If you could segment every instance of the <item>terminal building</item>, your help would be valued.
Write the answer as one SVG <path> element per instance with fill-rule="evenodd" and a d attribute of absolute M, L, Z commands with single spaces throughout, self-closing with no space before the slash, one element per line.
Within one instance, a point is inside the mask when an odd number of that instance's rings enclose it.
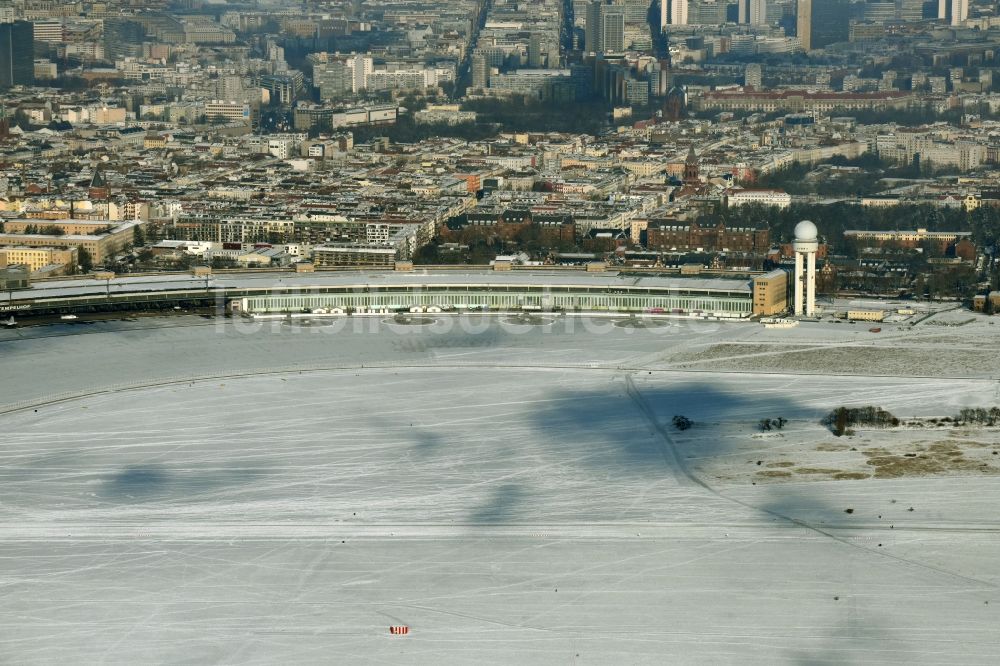
<path fill-rule="evenodd" d="M 741 279 L 670 276 L 565 270 L 523 270 L 496 272 L 487 270 L 445 271 L 430 273 L 345 269 L 312 273 L 222 274 L 212 276 L 135 277 L 44 282 L 11 297 L 0 293 L 0 306 L 7 300 L 32 312 L 42 314 L 79 313 L 137 309 L 169 309 L 173 307 L 225 307 L 230 313 L 249 316 L 318 313 L 408 312 L 415 308 L 446 312 L 479 312 L 546 311 L 566 313 L 618 313 L 632 315 L 666 315 L 708 319 L 737 320 L 786 312 L 790 277 L 781 271 Z"/>
<path fill-rule="evenodd" d="M 259 294 L 231 301 L 231 311 L 249 314 L 289 313 L 316 310 L 342 310 L 346 312 L 366 310 L 404 311 L 413 308 L 435 308 L 445 311 L 500 311 L 533 310 L 575 312 L 618 312 L 634 314 L 668 314 L 729 319 L 745 318 L 755 314 L 752 284 L 747 280 L 646 277 L 623 280 L 616 275 L 556 274 L 509 273 L 502 278 L 486 272 L 477 275 L 453 275 L 419 276 L 390 274 L 378 283 L 358 282 L 356 276 L 343 276 L 342 284 L 291 294 Z M 774 300 L 773 292 L 787 288 L 787 278 L 784 286 L 767 281 L 768 303 Z"/>

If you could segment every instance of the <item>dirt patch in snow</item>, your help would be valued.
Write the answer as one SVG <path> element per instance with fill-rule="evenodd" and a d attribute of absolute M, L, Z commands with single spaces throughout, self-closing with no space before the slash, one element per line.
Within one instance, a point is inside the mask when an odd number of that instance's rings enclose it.
<path fill-rule="evenodd" d="M 976 457 L 968 458 L 962 448 L 970 443 L 953 441 L 942 441 L 923 445 L 918 445 L 911 451 L 904 453 L 891 452 L 884 448 L 877 448 L 864 451 L 863 455 L 868 458 L 867 464 L 875 468 L 874 478 L 894 478 L 939 475 L 958 472 L 992 474 L 1000 473 L 1000 469 Z M 977 441 L 971 448 L 982 448 Z"/>
<path fill-rule="evenodd" d="M 791 472 L 783 470 L 764 470 L 757 473 L 757 476 L 764 478 L 789 478 L 793 475 Z"/>
<path fill-rule="evenodd" d="M 731 462 L 713 461 L 703 457 L 699 471 L 720 481 L 768 483 L 824 481 L 855 481 L 873 478 L 877 479 L 961 476 L 1000 475 L 1000 444 L 978 440 L 985 439 L 983 432 L 976 433 L 977 440 L 947 435 L 939 439 L 916 436 L 910 429 L 877 431 L 875 443 L 853 438 L 850 443 L 828 442 L 791 448 L 785 445 L 770 451 L 758 448 L 753 459 L 746 459 L 741 473 L 735 470 Z"/>
<path fill-rule="evenodd" d="M 815 449 L 816 451 L 827 452 L 834 452 L 847 451 L 851 448 L 849 445 L 828 443 L 822 443 L 817 445 Z"/>
<path fill-rule="evenodd" d="M 836 472 L 838 473 L 832 474 L 832 478 L 836 480 L 858 480 L 870 478 L 870 475 L 860 472 Z"/>
<path fill-rule="evenodd" d="M 829 468 L 800 467 L 793 470 L 796 474 L 810 474 L 831 475 L 835 475 L 841 473 L 841 470 Z"/>
<path fill-rule="evenodd" d="M 693 354 L 679 355 L 670 360 L 682 368 L 756 372 L 779 372 L 803 374 L 850 374 L 872 376 L 980 376 L 1000 373 L 1000 358 L 973 354 L 965 350 L 949 350 L 944 344 L 939 348 L 908 348 L 904 345 L 892 347 L 880 345 L 846 343 L 832 346 L 790 346 L 779 351 L 774 345 L 718 344 Z"/>

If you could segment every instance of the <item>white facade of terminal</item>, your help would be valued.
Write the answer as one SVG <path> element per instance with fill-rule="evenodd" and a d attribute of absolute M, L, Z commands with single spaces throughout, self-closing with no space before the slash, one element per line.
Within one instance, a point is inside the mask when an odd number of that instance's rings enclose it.
<path fill-rule="evenodd" d="M 519 271 L 501 275 L 491 271 L 445 272 L 431 274 L 353 271 L 306 274 L 229 274 L 193 278 L 189 276 L 155 277 L 118 277 L 107 280 L 70 280 L 42 283 L 12 294 L 11 304 L 21 304 L 32 310 L 105 308 L 109 306 L 170 300 L 211 300 L 241 314 L 292 313 L 321 309 L 359 310 L 363 309 L 406 310 L 413 307 L 438 308 L 445 310 L 536 310 L 645 313 L 744 318 L 754 313 L 750 280 L 689 278 L 537 271 Z M 0 296 L 0 307 L 11 307 L 3 303 L 5 294 Z"/>

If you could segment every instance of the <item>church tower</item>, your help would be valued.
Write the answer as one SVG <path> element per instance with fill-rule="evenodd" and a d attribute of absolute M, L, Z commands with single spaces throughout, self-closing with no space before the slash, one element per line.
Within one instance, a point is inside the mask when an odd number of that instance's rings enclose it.
<path fill-rule="evenodd" d="M 685 184 L 695 185 L 700 184 L 698 159 L 693 146 L 692 146 L 685 161 L 683 176 Z"/>
<path fill-rule="evenodd" d="M 91 200 L 105 200 L 109 198 L 110 194 L 110 189 L 99 168 L 96 168 L 89 186 L 89 190 L 88 195 Z"/>

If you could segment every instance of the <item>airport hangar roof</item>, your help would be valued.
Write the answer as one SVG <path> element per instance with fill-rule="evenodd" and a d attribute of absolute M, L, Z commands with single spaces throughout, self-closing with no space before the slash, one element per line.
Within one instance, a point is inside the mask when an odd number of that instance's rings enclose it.
<path fill-rule="evenodd" d="M 637 288 L 643 289 L 741 293 L 750 294 L 751 286 L 749 280 L 720 278 L 691 278 L 672 276 L 621 274 L 613 272 L 593 273 L 547 270 L 498 272 L 490 270 L 446 271 L 416 271 L 412 272 L 344 271 L 308 273 L 230 273 L 199 277 L 183 274 L 172 274 L 137 276 L 118 276 L 112 279 L 84 278 L 46 281 L 33 284 L 30 289 L 15 292 L 14 299 L 64 297 L 108 291 L 118 293 L 183 290 L 208 288 L 214 290 L 275 289 L 308 289 L 314 287 L 365 287 L 377 289 L 382 287 L 467 286 L 479 287 L 554 286 L 605 289 Z M 9 294 L 0 294 L 0 301 L 8 300 Z"/>

